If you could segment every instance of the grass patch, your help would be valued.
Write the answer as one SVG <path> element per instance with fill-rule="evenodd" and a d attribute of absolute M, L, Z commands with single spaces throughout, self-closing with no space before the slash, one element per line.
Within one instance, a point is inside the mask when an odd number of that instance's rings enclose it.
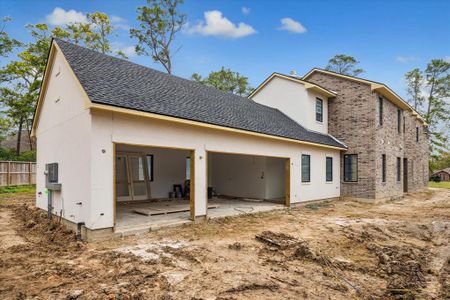
<path fill-rule="evenodd" d="M 450 182 L 436 182 L 430 181 L 428 185 L 430 186 L 428 187 L 437 188 L 443 188 L 450 189 Z"/>
<path fill-rule="evenodd" d="M 36 188 L 35 185 L 24 185 L 22 186 L 14 186 L 0 187 L 0 194 L 6 194 L 25 193 L 35 193 Z"/>

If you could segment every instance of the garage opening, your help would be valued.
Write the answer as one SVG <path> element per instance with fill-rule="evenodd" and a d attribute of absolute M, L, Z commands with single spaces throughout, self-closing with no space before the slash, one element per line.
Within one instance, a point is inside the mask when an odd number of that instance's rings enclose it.
<path fill-rule="evenodd" d="M 258 156 L 238 154 L 232 154 L 213 152 L 208 152 L 208 206 L 217 206 L 221 209 L 208 209 L 208 217 L 219 217 L 223 215 L 235 215 L 245 213 L 251 213 L 267 211 L 284 207 L 289 205 L 289 177 L 290 173 L 289 166 L 290 164 L 289 159 L 263 156 Z"/>
<path fill-rule="evenodd" d="M 194 169 L 190 159 L 193 154 L 192 150 L 151 147 L 116 144 L 115 149 L 115 226 L 120 228 L 139 225 L 148 225 L 151 229 L 152 225 L 160 225 L 164 223 L 189 222 L 193 217 L 193 185 L 191 185 Z"/>

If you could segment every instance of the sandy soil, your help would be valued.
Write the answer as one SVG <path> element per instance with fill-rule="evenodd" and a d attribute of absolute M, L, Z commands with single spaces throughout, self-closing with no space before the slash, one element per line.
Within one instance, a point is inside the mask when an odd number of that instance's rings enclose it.
<path fill-rule="evenodd" d="M 48 224 L 44 214 L 33 207 L 32 195 L 3 200 L 0 205 L 0 274 L 0 299 L 303 299 L 450 299 L 450 190 L 437 189 L 408 195 L 402 200 L 376 205 L 345 201 L 325 202 L 303 205 L 289 211 L 240 216 L 158 231 L 139 236 L 104 242 L 86 244 L 75 241 L 74 234 L 64 230 L 57 221 Z"/>

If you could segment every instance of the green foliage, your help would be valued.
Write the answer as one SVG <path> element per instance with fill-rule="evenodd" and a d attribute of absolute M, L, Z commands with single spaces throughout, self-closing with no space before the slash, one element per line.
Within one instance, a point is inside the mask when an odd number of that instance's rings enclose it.
<path fill-rule="evenodd" d="M 9 36 L 5 29 L 6 29 L 6 24 L 11 21 L 11 18 L 7 17 L 3 17 L 1 21 L 2 21 L 2 25 L 0 25 L 0 57 L 2 56 L 4 57 L 8 55 L 14 48 L 20 46 L 21 44 L 19 41 L 14 39 Z"/>
<path fill-rule="evenodd" d="M 439 176 L 435 175 L 431 176 L 430 180 L 434 182 L 441 182 L 441 178 Z"/>
<path fill-rule="evenodd" d="M 9 194 L 14 193 L 35 193 L 36 188 L 35 185 L 19 185 L 21 186 L 16 186 L 0 187 L 0 194 L 4 194 L 9 193 Z"/>
<path fill-rule="evenodd" d="M 417 68 L 414 69 L 406 73 L 405 76 L 407 83 L 407 93 L 410 98 L 409 99 L 410 104 L 417 110 L 422 106 L 425 99 L 421 93 L 421 89 L 423 80 L 423 73 Z"/>
<path fill-rule="evenodd" d="M 195 73 L 191 76 L 191 79 L 197 82 L 210 86 L 214 87 L 222 91 L 231 93 L 242 96 L 247 96 L 251 90 L 248 83 L 248 78 L 244 76 L 241 76 L 238 72 L 234 72 L 229 69 L 222 67 L 221 70 L 211 72 L 204 80 L 199 74 Z"/>
<path fill-rule="evenodd" d="M 331 71 L 341 74 L 346 75 L 353 76 L 357 76 L 365 71 L 361 68 L 357 68 L 359 61 L 355 58 L 354 57 L 343 54 L 338 54 L 329 60 L 327 65 L 325 69 Z"/>
<path fill-rule="evenodd" d="M 183 2 L 183 0 L 147 0 L 147 6 L 138 7 L 138 15 L 137 20 L 140 22 L 138 30 L 134 28 L 130 30 L 130 36 L 138 40 L 136 47 L 137 54 L 151 56 L 153 61 L 161 63 L 168 73 L 172 75 L 172 56 L 181 48 L 179 48 L 172 54 L 171 46 L 176 34 L 180 31 L 182 27 L 186 22 L 186 15 L 179 12 L 178 8 Z"/>
<path fill-rule="evenodd" d="M 430 169 L 433 171 L 442 170 L 440 169 L 450 168 L 450 151 L 446 151 L 448 152 L 444 152 L 438 153 L 438 154 L 431 157 L 429 165 L 430 165 Z"/>
<path fill-rule="evenodd" d="M 0 160 L 11 161 L 28 161 L 32 162 L 36 161 L 36 150 L 26 151 L 23 152 L 18 155 L 17 154 L 15 150 L 16 149 L 11 149 L 5 148 L 0 146 Z"/>
<path fill-rule="evenodd" d="M 416 110 L 423 115 L 426 121 L 429 125 L 429 129 L 431 137 L 431 151 L 433 156 L 438 156 L 443 152 L 448 151 L 448 132 L 450 129 L 450 107 L 448 99 L 450 96 L 450 63 L 442 59 L 432 59 L 423 72 L 416 68 L 405 75 L 408 87 L 408 93 L 411 98 L 410 100 L 413 105 L 417 104 Z M 426 97 L 422 92 L 426 91 Z"/>

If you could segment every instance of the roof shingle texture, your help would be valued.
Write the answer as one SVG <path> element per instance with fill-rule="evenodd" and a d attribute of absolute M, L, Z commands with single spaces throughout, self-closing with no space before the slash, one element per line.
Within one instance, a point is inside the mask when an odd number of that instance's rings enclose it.
<path fill-rule="evenodd" d="M 185 79 L 168 74 L 94 51 L 55 38 L 57 43 L 81 84 L 92 102 L 195 121 L 275 136 L 345 148 L 345 146 L 330 136 L 309 131 L 276 109 L 259 104 L 247 98 L 225 93 L 213 88 Z"/>

